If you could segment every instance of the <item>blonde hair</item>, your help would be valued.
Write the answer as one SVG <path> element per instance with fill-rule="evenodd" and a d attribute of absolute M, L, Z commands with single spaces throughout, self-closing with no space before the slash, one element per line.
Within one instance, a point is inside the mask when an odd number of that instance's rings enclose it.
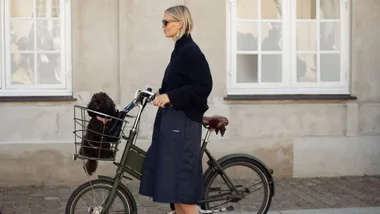
<path fill-rule="evenodd" d="M 188 34 L 192 31 L 193 25 L 193 23 L 191 15 L 189 10 L 186 6 L 182 5 L 178 5 L 176 6 L 171 7 L 167 9 L 166 9 L 165 13 L 167 13 L 173 16 L 177 21 L 181 21 L 183 22 L 183 26 L 179 30 L 178 36 L 177 36 L 176 40 L 180 39 L 183 35 Z"/>

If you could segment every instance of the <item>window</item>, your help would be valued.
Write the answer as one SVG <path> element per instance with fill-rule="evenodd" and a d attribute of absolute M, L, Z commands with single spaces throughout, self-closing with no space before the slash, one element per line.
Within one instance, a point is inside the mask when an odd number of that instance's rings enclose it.
<path fill-rule="evenodd" d="M 1 29 L 0 40 L 1 55 L 0 66 L 0 96 L 56 96 L 71 95 L 71 76 L 70 39 L 70 21 L 69 4 L 68 0 L 0 0 L 0 7 L 1 11 L 0 22 Z"/>
<path fill-rule="evenodd" d="M 228 46 L 227 50 L 228 56 L 228 94 L 233 95 L 278 94 L 348 94 L 349 64 L 348 58 L 349 48 L 348 44 L 349 28 L 348 0 L 229 0 L 228 15 L 227 36 Z"/>

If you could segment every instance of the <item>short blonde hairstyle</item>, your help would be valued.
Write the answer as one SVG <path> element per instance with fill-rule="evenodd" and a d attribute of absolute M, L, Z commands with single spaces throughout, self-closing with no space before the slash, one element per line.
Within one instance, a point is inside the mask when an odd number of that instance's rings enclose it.
<path fill-rule="evenodd" d="M 183 35 L 188 34 L 190 34 L 193 28 L 193 23 L 191 15 L 189 10 L 186 6 L 182 5 L 179 5 L 171 7 L 167 9 L 166 9 L 165 13 L 167 13 L 173 16 L 177 21 L 181 21 L 183 22 L 183 26 L 182 27 L 179 31 L 178 38 L 177 36 L 176 40 L 180 39 Z"/>

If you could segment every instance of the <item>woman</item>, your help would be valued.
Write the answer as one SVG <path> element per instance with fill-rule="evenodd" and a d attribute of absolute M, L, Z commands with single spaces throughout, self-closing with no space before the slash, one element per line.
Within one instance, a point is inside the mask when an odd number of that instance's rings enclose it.
<path fill-rule="evenodd" d="M 164 12 L 163 27 L 165 36 L 171 38 L 176 42 L 161 85 L 153 104 L 160 107 L 157 113 L 153 131 L 152 144 L 148 150 L 144 164 L 143 173 L 140 188 L 140 194 L 152 197 L 154 202 L 169 203 L 175 203 L 175 214 L 193 214 L 198 213 L 196 203 L 203 198 L 202 160 L 200 154 L 200 150 L 202 134 L 202 121 L 204 112 L 208 109 L 207 99 L 212 89 L 212 79 L 208 63 L 200 49 L 192 39 L 191 32 L 193 25 L 191 15 L 187 7 L 181 5 L 169 8 Z"/>

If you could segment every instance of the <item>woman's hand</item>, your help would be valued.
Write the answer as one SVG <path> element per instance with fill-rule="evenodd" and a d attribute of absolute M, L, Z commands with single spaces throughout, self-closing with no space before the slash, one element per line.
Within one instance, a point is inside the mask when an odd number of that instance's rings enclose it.
<path fill-rule="evenodd" d="M 163 94 L 156 96 L 156 97 L 153 101 L 153 105 L 158 106 L 162 108 L 164 108 L 166 104 L 170 104 L 170 101 L 168 96 L 166 95 L 168 94 Z"/>

